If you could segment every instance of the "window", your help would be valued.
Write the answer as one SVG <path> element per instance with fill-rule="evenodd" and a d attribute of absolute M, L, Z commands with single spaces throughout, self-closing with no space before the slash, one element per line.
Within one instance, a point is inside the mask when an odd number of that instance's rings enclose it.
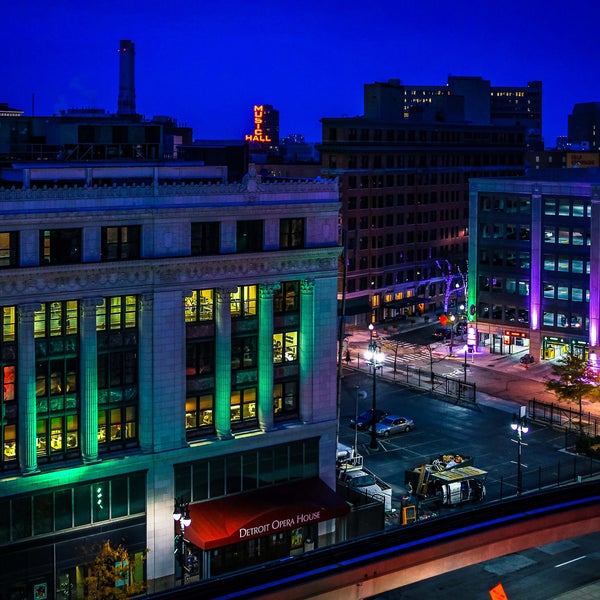
<path fill-rule="evenodd" d="M 0 232 L 0 268 L 7 267 L 13 267 L 18 266 L 18 232 Z"/>
<path fill-rule="evenodd" d="M 299 284 L 296 280 L 291 282 L 285 282 L 281 283 L 280 288 L 275 291 L 273 301 L 275 314 L 293 312 L 297 312 L 299 309 Z"/>
<path fill-rule="evenodd" d="M 103 299 L 103 303 L 97 312 L 98 360 L 98 441 L 101 451 L 117 450 L 137 444 L 138 383 L 137 296 L 118 296 Z"/>
<path fill-rule="evenodd" d="M 570 240 L 570 232 L 568 228 L 564 228 L 560 227 L 558 231 L 558 243 L 561 244 L 569 244 Z"/>
<path fill-rule="evenodd" d="M 79 442 L 78 420 L 79 354 L 77 328 L 77 301 L 44 303 L 34 315 L 34 328 L 36 355 L 35 377 L 36 385 L 36 406 L 37 454 L 40 459 L 65 458 L 66 454 L 78 452 Z"/>
<path fill-rule="evenodd" d="M 574 287 L 571 290 L 572 301 L 583 301 L 583 289 L 581 288 Z"/>
<path fill-rule="evenodd" d="M 232 425 L 253 421 L 257 420 L 256 405 L 256 388 L 247 388 L 247 389 L 231 391 L 231 419 Z"/>
<path fill-rule="evenodd" d="M 231 343 L 232 347 L 231 352 L 231 366 L 232 370 L 253 367 L 257 366 L 257 340 L 256 336 L 246 336 L 233 338 Z"/>
<path fill-rule="evenodd" d="M 203 395 L 188 397 L 186 400 L 186 431 L 214 429 L 214 421 L 213 417 L 214 411 L 214 398 L 212 394 L 203 394 Z"/>
<path fill-rule="evenodd" d="M 519 280 L 518 285 L 518 294 L 520 295 L 529 296 L 529 282 L 527 281 Z"/>
<path fill-rule="evenodd" d="M 236 291 L 231 294 L 230 302 L 231 306 L 231 317 L 251 317 L 257 315 L 257 285 L 251 285 L 249 286 L 239 286 Z"/>
<path fill-rule="evenodd" d="M 280 220 L 280 249 L 295 249 L 304 248 L 304 240 L 305 220 L 301 218 L 289 218 Z"/>
<path fill-rule="evenodd" d="M 197 256 L 218 254 L 220 249 L 220 222 L 195 222 L 191 224 L 191 256 Z"/>
<path fill-rule="evenodd" d="M 583 273 L 583 271 L 584 261 L 580 259 L 573 259 L 571 263 L 571 272 L 574 273 Z"/>
<path fill-rule="evenodd" d="M 546 282 L 544 282 L 543 287 L 543 297 L 546 298 L 550 299 L 554 299 L 555 295 L 555 288 L 554 284 Z"/>
<path fill-rule="evenodd" d="M 544 255 L 544 259 L 543 257 L 544 263 L 543 262 L 544 266 L 543 265 L 544 270 L 550 271 L 554 271 L 556 267 L 555 266 L 555 256 L 553 255 Z"/>
<path fill-rule="evenodd" d="M 214 372 L 214 339 L 201 341 L 188 342 L 186 349 L 186 376 L 208 375 Z"/>
<path fill-rule="evenodd" d="M 298 416 L 298 381 L 290 381 L 292 382 L 279 383 L 275 383 L 273 388 L 274 410 L 274 415 L 276 420 L 281 420 L 285 418 L 296 417 Z"/>
<path fill-rule="evenodd" d="M 562 300 L 568 300 L 569 298 L 569 287 L 567 286 L 557 286 L 557 299 Z"/>
<path fill-rule="evenodd" d="M 298 359 L 298 331 L 289 331 L 284 333 L 275 333 L 273 336 L 273 363 L 294 362 Z"/>
<path fill-rule="evenodd" d="M 115 226 L 111 227 L 102 227 L 102 261 L 108 261 L 127 260 L 138 259 L 140 256 L 140 226 Z"/>
<path fill-rule="evenodd" d="M 185 319 L 186 323 L 193 323 L 199 321 L 211 321 L 214 317 L 214 290 L 210 289 L 205 290 L 194 290 L 191 295 L 185 298 Z"/>
<path fill-rule="evenodd" d="M 553 312 L 545 311 L 543 313 L 543 325 L 553 327 L 554 325 L 554 318 L 555 314 Z"/>
<path fill-rule="evenodd" d="M 555 198 L 551 198 L 545 197 L 544 200 L 544 215 L 552 216 L 556 215 L 556 200 Z"/>
<path fill-rule="evenodd" d="M 559 199 L 558 211 L 558 215 L 561 216 L 570 216 L 570 203 L 569 199 L 561 199 L 563 198 Z"/>
<path fill-rule="evenodd" d="M 544 242 L 547 243 L 555 243 L 556 241 L 556 235 L 555 228 L 553 227 L 545 227 L 544 230 Z"/>
<path fill-rule="evenodd" d="M 255 252 L 263 249 L 263 232 L 264 222 L 261 220 L 250 220 L 246 221 L 237 221 L 236 228 L 236 249 L 237 253 Z"/>
<path fill-rule="evenodd" d="M 67 229 L 45 230 L 40 231 L 40 264 L 45 265 L 57 265 L 81 263 L 81 244 L 82 240 L 81 229 Z"/>
<path fill-rule="evenodd" d="M 133 295 L 128 296 L 119 296 L 107 298 L 103 298 L 103 304 L 98 307 L 96 315 L 96 327 L 98 331 L 113 330 L 117 330 L 125 328 L 133 328 L 137 327 L 137 297 Z"/>

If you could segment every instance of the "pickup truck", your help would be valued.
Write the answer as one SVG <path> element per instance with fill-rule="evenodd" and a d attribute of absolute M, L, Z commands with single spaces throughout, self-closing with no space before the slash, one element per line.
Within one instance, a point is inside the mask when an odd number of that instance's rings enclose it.
<path fill-rule="evenodd" d="M 367 496 L 384 502 L 384 508 L 386 512 L 391 512 L 392 508 L 392 490 L 390 486 L 363 466 L 347 465 L 342 464 L 338 468 L 338 478 L 346 485 L 350 488 L 358 491 Z"/>

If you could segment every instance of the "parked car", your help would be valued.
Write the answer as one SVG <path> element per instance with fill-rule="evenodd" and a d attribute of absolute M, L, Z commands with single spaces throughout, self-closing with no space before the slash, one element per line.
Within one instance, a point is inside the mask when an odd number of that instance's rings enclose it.
<path fill-rule="evenodd" d="M 530 354 L 524 354 L 520 359 L 520 363 L 523 364 L 530 364 L 534 363 L 534 357 Z"/>
<path fill-rule="evenodd" d="M 386 437 L 396 433 L 407 432 L 414 428 L 415 425 L 413 419 L 394 415 L 387 415 L 376 424 L 376 435 Z"/>
<path fill-rule="evenodd" d="M 433 332 L 432 337 L 435 339 L 440 340 L 444 340 L 449 339 L 452 335 L 452 331 L 448 328 L 438 328 Z"/>
<path fill-rule="evenodd" d="M 372 409 L 368 409 L 360 414 L 355 422 L 355 418 L 351 418 L 350 423 L 351 427 L 356 427 L 360 430 L 363 430 L 369 428 L 373 422 L 372 417 L 373 412 Z M 375 421 L 377 422 L 386 417 L 388 413 L 384 410 L 376 409 L 375 414 Z"/>

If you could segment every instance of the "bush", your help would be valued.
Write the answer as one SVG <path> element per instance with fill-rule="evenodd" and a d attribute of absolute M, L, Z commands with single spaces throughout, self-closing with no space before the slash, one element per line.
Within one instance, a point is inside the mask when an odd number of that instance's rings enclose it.
<path fill-rule="evenodd" d="M 593 437 L 585 434 L 582 434 L 577 440 L 575 446 L 576 452 L 592 458 L 600 459 L 600 436 Z"/>

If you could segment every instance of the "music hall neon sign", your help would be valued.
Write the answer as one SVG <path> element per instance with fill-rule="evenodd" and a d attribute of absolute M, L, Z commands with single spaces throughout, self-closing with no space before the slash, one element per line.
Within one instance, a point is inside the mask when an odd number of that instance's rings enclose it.
<path fill-rule="evenodd" d="M 265 134 L 262 128 L 264 112 L 264 105 L 254 105 L 254 133 L 245 136 L 245 141 L 256 142 L 272 142 L 272 140 L 269 136 Z"/>

